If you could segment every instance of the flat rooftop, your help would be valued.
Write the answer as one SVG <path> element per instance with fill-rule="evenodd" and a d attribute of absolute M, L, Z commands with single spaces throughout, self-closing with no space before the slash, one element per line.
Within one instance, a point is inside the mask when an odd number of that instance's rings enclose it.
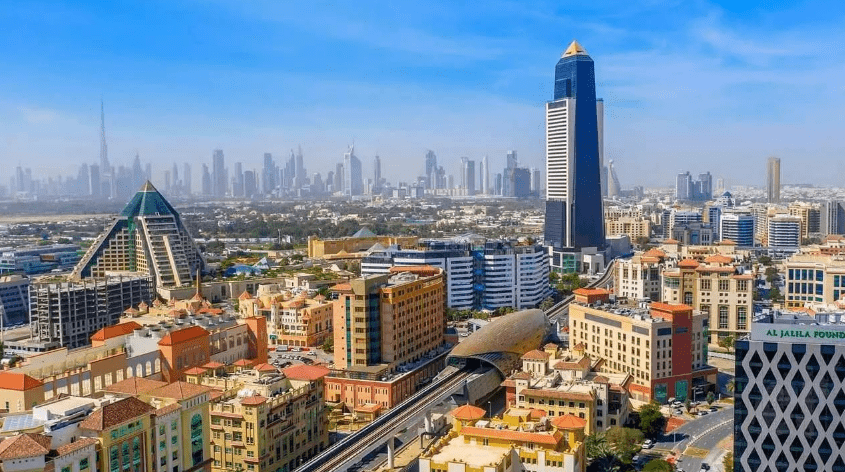
<path fill-rule="evenodd" d="M 435 454 L 431 456 L 431 460 L 436 463 L 457 462 L 463 463 L 472 468 L 480 468 L 484 466 L 494 466 L 502 461 L 510 451 L 510 447 L 490 446 L 485 446 L 477 443 L 465 442 L 460 436 L 450 441 L 446 444 Z"/>

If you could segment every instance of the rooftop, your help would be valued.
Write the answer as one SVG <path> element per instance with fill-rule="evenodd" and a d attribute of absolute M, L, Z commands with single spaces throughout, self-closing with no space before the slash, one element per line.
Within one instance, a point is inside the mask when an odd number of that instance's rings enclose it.
<path fill-rule="evenodd" d="M 155 410 L 152 406 L 134 397 L 129 397 L 103 406 L 95 411 L 79 424 L 80 428 L 96 431 L 104 431 L 118 425 L 126 422 Z"/>

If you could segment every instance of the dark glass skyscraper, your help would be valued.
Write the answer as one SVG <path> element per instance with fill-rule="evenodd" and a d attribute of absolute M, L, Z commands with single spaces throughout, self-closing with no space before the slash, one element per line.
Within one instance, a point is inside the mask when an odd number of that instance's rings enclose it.
<path fill-rule="evenodd" d="M 599 142 L 594 66 L 593 60 L 577 42 L 573 41 L 564 53 L 555 68 L 555 84 L 553 100 L 546 105 L 546 139 L 547 193 L 545 239 L 547 245 L 576 254 L 585 248 L 594 248 L 600 251 L 605 247 L 605 239 L 601 188 Z"/>

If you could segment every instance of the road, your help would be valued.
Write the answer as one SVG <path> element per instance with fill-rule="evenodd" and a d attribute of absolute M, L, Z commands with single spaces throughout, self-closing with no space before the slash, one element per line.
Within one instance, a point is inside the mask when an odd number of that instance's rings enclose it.
<path fill-rule="evenodd" d="M 657 442 L 655 449 L 661 449 L 670 450 L 674 449 L 689 452 L 687 448 L 701 449 L 707 452 L 714 451 L 719 442 L 732 434 L 734 410 L 732 406 L 727 406 L 716 412 L 689 421 L 664 437 Z M 687 472 L 697 472 L 705 458 L 683 454 L 678 466 Z M 715 458 L 716 454 L 708 454 L 711 461 Z M 709 462 L 710 466 L 717 465 Z"/>

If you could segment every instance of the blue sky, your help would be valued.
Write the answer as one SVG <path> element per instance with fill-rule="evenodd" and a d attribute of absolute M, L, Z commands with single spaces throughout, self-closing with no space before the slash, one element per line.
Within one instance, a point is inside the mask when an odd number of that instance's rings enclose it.
<path fill-rule="evenodd" d="M 622 185 L 669 185 L 678 171 L 710 172 L 736 184 L 763 184 L 765 157 L 775 154 L 783 159 L 783 181 L 845 186 L 845 134 L 842 129 L 845 89 L 845 8 L 836 2 L 631 2 L 538 2 L 516 1 L 454 2 L 437 0 L 422 2 L 151 1 L 19 2 L 0 8 L 0 183 L 7 183 L 8 163 L 30 165 L 36 173 L 70 174 L 80 162 L 98 160 L 99 100 L 104 97 L 111 162 L 128 164 L 136 151 L 158 171 L 175 162 L 195 162 L 209 162 L 213 148 L 223 148 L 228 165 L 241 160 L 246 168 L 258 167 L 265 151 L 280 157 L 301 143 L 309 173 L 330 171 L 353 139 L 368 176 L 374 154 L 381 154 L 385 175 L 391 180 L 411 180 L 422 172 L 425 149 L 433 149 L 449 173 L 456 173 L 461 155 L 477 160 L 488 154 L 492 168 L 504 167 L 506 150 L 517 149 L 524 166 L 543 166 L 543 103 L 551 97 L 554 65 L 569 42 L 576 37 L 596 62 L 597 90 L 606 103 L 605 154 L 616 162 Z"/>

